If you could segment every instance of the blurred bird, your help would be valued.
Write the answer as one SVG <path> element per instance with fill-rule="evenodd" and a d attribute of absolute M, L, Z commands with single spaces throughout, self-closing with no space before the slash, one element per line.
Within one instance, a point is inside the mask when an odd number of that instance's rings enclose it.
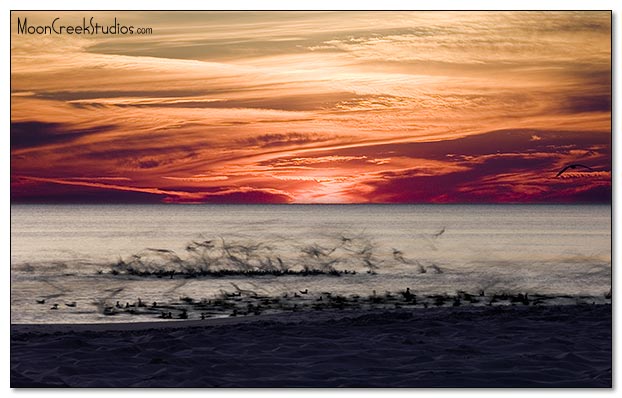
<path fill-rule="evenodd" d="M 591 167 L 580 164 L 571 164 L 566 166 L 561 170 L 559 171 L 555 177 L 559 177 L 560 176 L 569 169 L 573 169 L 582 168 L 589 169 L 587 170 L 593 171 L 593 169 Z"/>
<path fill-rule="evenodd" d="M 445 232 L 446 228 L 447 227 L 442 227 L 442 229 L 438 232 L 431 235 L 435 238 L 438 238 L 440 236 Z"/>
<path fill-rule="evenodd" d="M 393 258 L 398 261 L 403 263 L 407 263 L 407 262 L 403 256 L 403 252 L 397 249 L 393 248 Z"/>

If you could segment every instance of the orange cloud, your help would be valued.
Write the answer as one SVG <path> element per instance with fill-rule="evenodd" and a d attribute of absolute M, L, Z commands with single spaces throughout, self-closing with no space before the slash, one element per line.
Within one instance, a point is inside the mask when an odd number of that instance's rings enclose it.
<path fill-rule="evenodd" d="M 69 201 L 72 196 L 97 201 L 132 200 L 140 201 L 329 202 L 610 201 L 611 137 L 611 14 L 607 12 L 341 12 L 176 13 L 173 21 L 166 12 L 89 12 L 103 22 L 115 16 L 123 23 L 154 28 L 150 36 L 29 36 L 16 33 L 17 18 L 27 18 L 31 24 L 45 24 L 59 16 L 64 22 L 81 21 L 82 12 L 14 12 L 11 16 L 11 160 L 13 201 Z M 584 179 L 549 181 L 543 175 L 579 159 L 600 172 Z"/>

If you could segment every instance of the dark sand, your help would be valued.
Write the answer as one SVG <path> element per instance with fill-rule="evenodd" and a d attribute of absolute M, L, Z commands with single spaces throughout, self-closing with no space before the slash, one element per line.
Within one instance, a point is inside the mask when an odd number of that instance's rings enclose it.
<path fill-rule="evenodd" d="M 565 306 L 516 306 L 437 308 L 393 311 L 324 311 L 210 320 L 128 324 L 86 325 L 11 325 L 11 387 L 393 387 L 612 387 L 612 313 L 610 305 L 570 305 Z"/>

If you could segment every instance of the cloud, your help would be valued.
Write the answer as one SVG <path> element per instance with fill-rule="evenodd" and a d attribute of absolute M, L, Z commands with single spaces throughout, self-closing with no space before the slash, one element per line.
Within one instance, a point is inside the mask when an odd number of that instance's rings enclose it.
<path fill-rule="evenodd" d="M 591 95 L 571 96 L 566 99 L 566 102 L 561 109 L 562 112 L 573 114 L 575 113 L 594 112 L 611 112 L 612 103 L 610 93 L 605 95 Z"/>
<path fill-rule="evenodd" d="M 241 204 L 266 203 L 275 204 L 292 202 L 293 198 L 289 194 L 275 189 L 259 189 L 251 187 L 238 187 L 213 193 L 205 193 L 191 197 L 184 196 L 180 197 L 168 197 L 164 202 L 181 203 L 218 203 Z"/>
<path fill-rule="evenodd" d="M 323 93 L 310 93 L 302 95 L 285 95 L 281 96 L 274 94 L 269 98 L 255 98 L 233 99 L 213 97 L 194 96 L 174 97 L 156 97 L 152 95 L 148 98 L 126 97 L 83 99 L 68 101 L 71 105 L 79 108 L 108 106 L 115 107 L 144 107 L 171 108 L 214 108 L 237 109 L 244 108 L 267 109 L 286 111 L 303 111 L 329 109 L 342 102 L 355 96 L 351 93 L 342 93 L 327 92 Z"/>
<path fill-rule="evenodd" d="M 100 182 L 101 178 L 90 180 L 88 178 L 78 179 L 43 178 L 26 176 L 15 176 L 12 182 L 12 197 L 21 202 L 44 202 L 53 203 L 57 201 L 77 203 L 84 202 L 105 202 L 110 200 L 128 203 L 148 203 L 155 202 L 178 203 L 286 203 L 291 202 L 293 198 L 287 193 L 274 189 L 261 189 L 250 187 L 234 187 L 210 191 L 198 191 L 191 189 L 179 188 L 175 190 L 115 184 Z M 28 194 L 34 189 L 46 194 Z M 129 181 L 125 179 L 113 179 L 120 182 Z M 76 189 L 78 187 L 87 189 Z"/>
<path fill-rule="evenodd" d="M 606 146 L 592 145 L 596 142 L 607 142 L 609 134 L 603 133 L 588 136 L 580 132 L 573 133 L 521 130 L 515 131 L 499 131 L 455 140 L 430 143 L 388 144 L 336 151 L 334 156 L 347 158 L 354 151 L 372 156 L 382 153 L 391 153 L 392 161 L 375 169 L 359 169 L 357 176 L 341 187 L 340 195 L 349 197 L 350 201 L 438 203 L 454 202 L 544 202 L 551 201 L 564 202 L 581 201 L 590 198 L 599 203 L 607 203 L 609 196 L 584 196 L 581 192 L 600 186 L 610 186 L 611 159 Z M 597 171 L 581 181 L 567 181 L 555 178 L 556 174 L 564 165 L 575 162 L 590 164 Z M 541 139 L 533 141 L 529 138 L 536 133 Z M 610 192 L 606 190 L 597 190 L 593 192 Z"/>
<path fill-rule="evenodd" d="M 26 122 L 12 122 L 10 131 L 11 137 L 11 149 L 21 149 L 73 141 L 89 135 L 112 130 L 116 127 L 113 125 L 106 125 L 82 128 L 78 128 L 62 123 L 50 123 L 34 121 Z"/>
<path fill-rule="evenodd" d="M 31 37 L 12 33 L 11 72 L 11 174 L 40 180 L 13 179 L 12 200 L 69 200 L 70 193 L 107 200 L 166 201 L 370 202 L 379 201 L 490 201 L 601 200 L 611 182 L 607 175 L 550 181 L 545 175 L 569 162 L 584 161 L 606 173 L 611 164 L 611 20 L 609 12 L 300 12 L 278 13 L 103 12 L 96 15 L 103 20 L 118 17 L 125 23 L 153 27 L 154 35 L 141 37 Z M 66 23 L 83 16 L 80 12 L 20 13 L 35 24 L 60 15 Z M 103 180 L 106 175 L 129 180 Z"/>
<path fill-rule="evenodd" d="M 252 136 L 239 141 L 240 144 L 252 146 L 257 146 L 267 148 L 271 147 L 294 146 L 330 141 L 336 138 L 326 134 L 310 133 L 301 133 L 293 132 L 291 133 L 273 133 L 263 134 L 256 136 Z"/>
<path fill-rule="evenodd" d="M 108 189 L 105 185 L 71 184 L 69 183 L 63 184 L 56 181 L 48 181 L 41 179 L 37 180 L 15 176 L 11 180 L 11 203 L 108 203 L 161 203 L 163 197 L 159 194 L 151 192 L 127 190 Z M 67 182 L 72 181 L 67 178 Z"/>

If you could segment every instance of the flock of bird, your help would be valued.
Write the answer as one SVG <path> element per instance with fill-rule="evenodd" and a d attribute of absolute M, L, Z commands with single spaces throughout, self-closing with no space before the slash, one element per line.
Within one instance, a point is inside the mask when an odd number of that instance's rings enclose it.
<path fill-rule="evenodd" d="M 119 300 L 113 305 L 97 305 L 104 316 L 111 316 L 124 313 L 131 315 L 154 315 L 162 319 L 189 319 L 189 310 L 200 310 L 200 320 L 216 316 L 258 315 L 264 312 L 298 311 L 306 309 L 342 308 L 361 308 L 367 306 L 373 308 L 397 308 L 419 306 L 426 308 L 430 306 L 459 306 L 465 303 L 472 305 L 480 305 L 509 304 L 538 305 L 559 297 L 542 295 L 536 295 L 529 297 L 527 293 L 510 294 L 504 293 L 496 293 L 488 297 L 483 290 L 473 295 L 460 290 L 454 295 L 430 295 L 419 297 L 408 288 L 396 294 L 387 291 L 384 295 L 378 295 L 375 289 L 367 298 L 356 295 L 346 296 L 324 292 L 309 299 L 309 288 L 292 293 L 285 293 L 280 297 L 261 296 L 251 290 L 245 290 L 232 283 L 235 291 L 230 293 L 222 291 L 220 297 L 210 300 L 203 299 L 199 301 L 186 297 L 180 298 L 180 302 L 165 304 L 154 302 L 148 305 L 139 298 L 137 302 L 121 304 Z M 400 263 L 417 265 L 420 273 L 425 273 L 429 270 L 435 273 L 444 273 L 439 267 L 433 264 L 425 267 L 415 260 L 406 260 L 401 250 L 393 249 L 393 258 Z M 559 177 L 569 170 L 582 169 L 594 171 L 591 167 L 577 163 L 565 166 L 554 177 Z M 47 299 L 63 295 L 55 294 L 36 300 L 36 304 L 45 305 Z M 439 231 L 429 237 L 434 240 L 444 234 L 446 230 L 445 226 Z M 77 301 L 64 302 L 64 306 L 71 308 L 77 307 Z M 103 302 L 120 292 L 124 288 L 118 288 L 108 297 L 104 298 Z M 58 303 L 53 303 L 49 310 L 58 311 L 60 308 Z M 611 300 L 611 291 L 604 295 L 606 300 Z M 53 287 L 62 291 L 58 286 L 48 283 Z M 590 299 L 582 296 L 578 299 Z"/>
<path fill-rule="evenodd" d="M 240 289 L 234 285 L 236 291 L 232 292 L 222 291 L 216 298 L 198 300 L 188 297 L 181 297 L 178 301 L 167 303 L 147 303 L 140 299 L 133 303 L 116 301 L 115 305 L 104 305 L 100 313 L 105 316 L 126 315 L 146 316 L 162 319 L 204 319 L 218 317 L 230 317 L 254 315 L 270 313 L 294 312 L 333 309 L 377 309 L 386 310 L 415 308 L 473 306 L 518 305 L 530 306 L 554 303 L 561 299 L 574 300 L 574 303 L 594 304 L 593 297 L 587 296 L 575 297 L 520 293 L 487 293 L 483 290 L 473 293 L 459 291 L 454 294 L 441 294 L 417 295 L 408 287 L 404 290 L 379 294 L 375 289 L 369 296 L 353 295 L 343 295 L 326 292 L 311 293 L 308 289 L 286 292 L 276 296 L 260 295 L 251 290 Z M 76 302 L 64 303 L 66 307 L 73 308 L 77 306 Z M 603 295 L 606 301 L 611 301 L 611 291 Z M 55 302 L 49 310 L 59 310 L 59 304 Z M 35 300 L 39 304 L 45 304 L 45 299 Z"/>
<path fill-rule="evenodd" d="M 75 301 L 71 301 L 73 302 L 65 302 L 64 305 L 68 307 L 72 307 L 73 308 L 77 306 L 77 302 Z M 44 298 L 42 299 L 36 299 L 36 303 L 39 304 L 44 304 L 46 303 L 46 299 Z M 59 309 L 59 305 L 58 303 L 54 303 L 50 309 L 51 310 L 57 310 Z"/>

